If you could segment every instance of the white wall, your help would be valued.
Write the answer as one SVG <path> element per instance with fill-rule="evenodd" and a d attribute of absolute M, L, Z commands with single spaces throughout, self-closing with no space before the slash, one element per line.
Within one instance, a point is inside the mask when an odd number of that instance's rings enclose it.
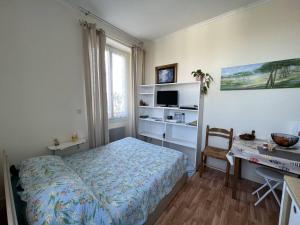
<path fill-rule="evenodd" d="M 222 67 L 226 67 L 293 58 L 300 58 L 300 47 L 299 43 L 300 31 L 300 0 L 272 0 L 219 17 L 206 23 L 197 24 L 151 42 L 145 43 L 146 51 L 146 83 L 155 83 L 154 66 L 178 62 L 178 82 L 194 80 L 190 74 L 193 70 L 200 68 L 214 76 L 215 81 L 205 98 L 204 123 L 213 126 L 235 129 L 235 133 L 246 131 L 256 130 L 257 136 L 265 138 L 272 132 L 285 132 L 290 133 L 294 122 L 300 120 L 300 89 L 255 90 L 243 91 L 220 91 L 220 75 Z M 243 162 L 243 175 L 253 180 L 257 178 L 253 172 L 252 167 L 247 162 Z M 211 165 L 223 168 L 221 163 L 214 161 L 210 161 Z"/>
<path fill-rule="evenodd" d="M 78 130 L 82 136 L 86 136 L 87 130 L 85 115 L 85 110 L 82 47 L 81 32 L 76 13 L 60 2 L 43 0 L 38 1 L 30 0 L 23 1 L 12 0 L 0 2 L 0 103 L 1 107 L 0 114 L 0 150 L 4 149 L 8 152 L 11 162 L 15 162 L 31 156 L 49 153 L 45 147 L 51 144 L 54 137 L 58 137 L 61 141 L 68 140 L 73 130 Z M 81 115 L 76 110 L 82 110 Z"/>
<path fill-rule="evenodd" d="M 81 28 L 79 24 L 79 19 L 85 19 L 91 22 L 97 23 L 98 27 L 104 28 L 108 34 L 126 42 L 138 44 L 137 40 L 123 32 L 117 31 L 105 24 L 101 24 L 89 17 L 82 15 L 78 10 L 62 0 L 0 0 L 0 150 L 4 149 L 8 152 L 11 162 L 15 163 L 29 157 L 48 153 L 46 146 L 51 145 L 55 137 L 62 141 L 68 140 L 75 129 L 83 137 L 87 137 L 87 130 L 84 89 L 84 76 Z M 3 195 L 2 174 L 2 163 L 0 173 L 0 200 Z"/>

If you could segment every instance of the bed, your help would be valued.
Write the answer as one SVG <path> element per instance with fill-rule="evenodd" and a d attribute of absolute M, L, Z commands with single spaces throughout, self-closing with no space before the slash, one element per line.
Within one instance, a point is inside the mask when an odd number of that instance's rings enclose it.
<path fill-rule="evenodd" d="M 41 156 L 22 161 L 18 167 L 19 171 L 19 179 L 18 183 L 22 189 L 18 194 L 22 201 L 26 202 L 26 220 L 29 225 L 48 224 L 105 224 L 124 225 L 128 224 L 132 225 L 153 224 L 171 200 L 184 184 L 187 178 L 186 171 L 187 159 L 183 153 L 167 148 L 154 145 L 132 138 L 125 138 L 102 147 L 77 153 L 63 158 L 56 156 Z M 4 159 L 6 192 L 8 219 L 11 224 L 17 224 L 16 213 L 10 176 L 8 170 L 8 163 Z"/>

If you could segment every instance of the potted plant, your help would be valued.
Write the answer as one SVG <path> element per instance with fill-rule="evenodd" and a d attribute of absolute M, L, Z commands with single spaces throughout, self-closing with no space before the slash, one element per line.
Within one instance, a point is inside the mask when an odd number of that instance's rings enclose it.
<path fill-rule="evenodd" d="M 195 77 L 197 81 L 201 81 L 202 86 L 201 89 L 201 93 L 206 95 L 208 91 L 208 87 L 209 88 L 211 83 L 213 80 L 212 76 L 210 74 L 202 72 L 202 70 L 200 69 L 197 70 L 192 72 L 191 75 L 193 75 L 193 77 Z"/>

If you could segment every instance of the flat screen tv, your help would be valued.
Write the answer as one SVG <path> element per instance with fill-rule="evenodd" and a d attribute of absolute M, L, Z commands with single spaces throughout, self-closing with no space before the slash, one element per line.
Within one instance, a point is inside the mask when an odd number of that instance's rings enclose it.
<path fill-rule="evenodd" d="M 178 91 L 157 91 L 157 104 L 163 106 L 178 106 Z"/>

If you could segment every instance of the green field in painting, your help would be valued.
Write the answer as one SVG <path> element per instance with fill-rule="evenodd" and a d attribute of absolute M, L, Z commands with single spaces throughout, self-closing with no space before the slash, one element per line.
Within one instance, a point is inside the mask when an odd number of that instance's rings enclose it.
<path fill-rule="evenodd" d="M 245 77 L 238 77 L 222 78 L 221 85 L 221 90 L 235 90 L 242 89 L 240 90 L 247 89 L 266 89 L 266 84 L 269 77 L 269 74 L 265 73 L 263 74 L 257 74 Z M 288 76 L 290 77 L 282 78 L 278 78 L 275 80 L 275 84 L 273 88 L 295 88 L 300 87 L 300 71 L 298 72 L 293 72 Z"/>
<path fill-rule="evenodd" d="M 221 85 L 221 90 L 235 90 L 258 89 L 263 89 L 286 88 L 300 88 L 300 59 L 289 60 L 277 61 L 268 63 L 254 64 L 245 66 L 235 67 L 228 68 L 222 69 Z"/>

